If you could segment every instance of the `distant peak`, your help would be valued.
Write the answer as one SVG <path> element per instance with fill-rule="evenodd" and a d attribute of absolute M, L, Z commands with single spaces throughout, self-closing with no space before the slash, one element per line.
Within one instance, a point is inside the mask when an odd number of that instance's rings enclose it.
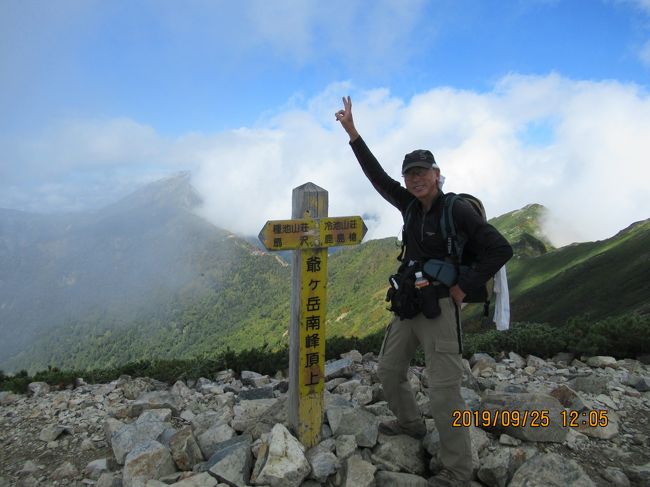
<path fill-rule="evenodd" d="M 148 206 L 152 205 L 190 209 L 194 208 L 202 203 L 202 199 L 191 183 L 191 173 L 188 171 L 183 171 L 152 182 L 138 189 L 118 202 L 113 206 Z"/>

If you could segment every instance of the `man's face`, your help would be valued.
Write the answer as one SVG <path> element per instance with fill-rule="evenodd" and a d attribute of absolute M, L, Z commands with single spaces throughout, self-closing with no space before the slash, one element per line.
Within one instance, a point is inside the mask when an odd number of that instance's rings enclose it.
<path fill-rule="evenodd" d="M 414 167 L 408 170 L 404 175 L 405 183 L 407 190 L 417 198 L 421 199 L 422 198 L 432 197 L 436 195 L 438 190 L 438 184 L 439 170 L 431 168 Z"/>

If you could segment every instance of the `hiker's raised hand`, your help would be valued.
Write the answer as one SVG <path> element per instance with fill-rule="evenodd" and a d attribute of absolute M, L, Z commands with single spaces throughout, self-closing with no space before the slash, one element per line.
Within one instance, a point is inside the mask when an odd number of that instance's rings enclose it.
<path fill-rule="evenodd" d="M 343 102 L 344 108 L 336 112 L 335 116 L 337 121 L 339 121 L 350 137 L 351 141 L 355 140 L 359 135 L 355 128 L 353 119 L 352 114 L 352 104 L 351 100 L 349 96 L 341 98 Z"/>

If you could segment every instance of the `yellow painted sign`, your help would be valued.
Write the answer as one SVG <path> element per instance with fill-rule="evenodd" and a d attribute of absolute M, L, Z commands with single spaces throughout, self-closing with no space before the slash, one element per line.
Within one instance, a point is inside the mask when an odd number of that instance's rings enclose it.
<path fill-rule="evenodd" d="M 318 221 L 313 219 L 295 219 L 293 220 L 279 220 L 267 221 L 260 233 L 258 237 L 265 247 L 269 250 L 292 250 L 319 247 L 319 230 Z"/>
<path fill-rule="evenodd" d="M 290 344 L 289 420 L 300 441 L 308 448 L 319 444 L 324 410 L 325 354 L 327 291 L 327 267 L 328 247 L 360 244 L 368 229 L 360 216 L 301 218 L 287 220 L 268 220 L 259 234 L 259 238 L 268 251 L 298 250 L 293 259 L 292 288 L 295 292 L 292 296 L 292 310 Z M 294 190 L 294 207 L 298 201 L 305 209 L 293 212 L 304 215 L 327 215 L 327 199 L 322 196 L 327 193 L 319 187 L 319 200 L 311 190 L 307 197 L 304 193 L 295 195 L 299 187 Z"/>
<path fill-rule="evenodd" d="M 367 231 L 365 224 L 360 216 L 350 216 L 346 217 L 323 218 L 319 219 L 319 235 L 322 247 L 338 246 L 345 245 L 356 245 L 360 243 Z"/>
<path fill-rule="evenodd" d="M 327 295 L 327 249 L 310 249 L 301 251 L 301 272 L 299 354 L 300 366 L 299 381 L 299 438 L 307 444 L 316 444 L 320 434 L 320 426 L 322 422 L 325 356 L 325 326 Z"/>
<path fill-rule="evenodd" d="M 367 231 L 367 227 L 360 216 L 349 216 L 347 217 L 340 217 L 312 219 L 277 220 L 267 221 L 258 237 L 265 247 L 269 250 L 296 250 L 360 244 Z"/>

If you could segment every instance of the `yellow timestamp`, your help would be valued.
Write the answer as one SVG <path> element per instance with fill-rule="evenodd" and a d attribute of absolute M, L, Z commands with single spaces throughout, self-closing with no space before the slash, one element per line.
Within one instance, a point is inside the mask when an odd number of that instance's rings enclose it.
<path fill-rule="evenodd" d="M 609 422 L 608 415 L 608 411 L 603 409 L 599 410 L 591 410 L 585 411 L 569 410 L 565 410 L 561 411 L 562 425 L 565 427 L 571 427 L 576 428 L 580 426 L 599 427 L 607 427 Z"/>
<path fill-rule="evenodd" d="M 484 428 L 491 427 L 548 427 L 550 423 L 549 410 L 501 410 L 497 409 L 495 410 L 482 410 L 478 411 L 462 410 L 456 410 L 452 411 L 452 427 L 467 427 L 472 426 Z"/>

